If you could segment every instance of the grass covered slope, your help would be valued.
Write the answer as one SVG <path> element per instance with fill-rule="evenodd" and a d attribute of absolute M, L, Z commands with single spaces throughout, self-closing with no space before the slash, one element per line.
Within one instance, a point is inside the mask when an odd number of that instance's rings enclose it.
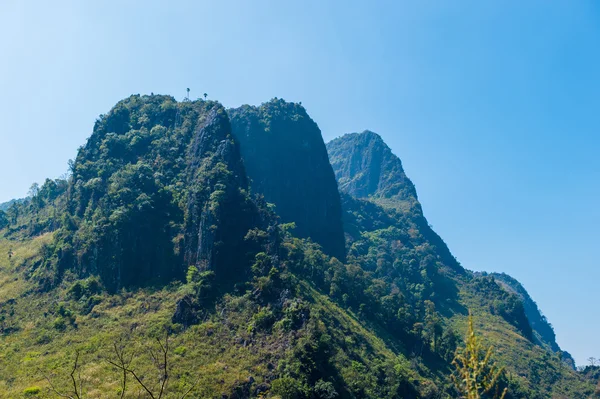
<path fill-rule="evenodd" d="M 551 350 L 555 352 L 561 352 L 561 349 L 556 342 L 556 337 L 553 328 L 546 318 L 541 312 L 534 300 L 530 296 L 523 286 L 515 279 L 504 273 L 493 273 L 492 276 L 504 287 L 509 291 L 514 293 L 520 298 L 523 303 L 525 312 L 530 323 L 536 340 L 542 345 L 546 346 Z M 562 352 L 563 356 L 571 361 L 574 367 L 574 362 L 569 353 Z"/>
<path fill-rule="evenodd" d="M 47 292 L 36 292 L 36 284 L 25 277 L 29 264 L 38 260 L 40 250 L 52 240 L 51 233 L 28 240 L 16 241 L 4 238 L 0 240 L 0 250 L 14 252 L 11 259 L 3 257 L 0 262 L 3 337 L 0 343 L 0 397 L 56 397 L 47 393 L 47 377 L 62 391 L 68 390 L 69 376 L 76 351 L 80 351 L 80 371 L 85 389 L 85 397 L 101 398 L 119 394 L 119 373 L 106 360 L 114 358 L 113 343 L 124 343 L 128 350 L 138 352 L 132 366 L 150 381 L 156 373 L 145 348 L 167 328 L 171 331 L 172 364 L 169 388 L 171 393 L 183 393 L 192 384 L 194 397 L 254 397 L 259 391 L 270 391 L 274 381 L 283 378 L 300 391 L 311 396 L 316 387 L 337 389 L 341 397 L 397 397 L 402 392 L 417 396 L 420 391 L 428 389 L 429 383 L 414 371 L 405 357 L 393 351 L 376 333 L 308 284 L 287 273 L 282 274 L 284 290 L 295 289 L 294 293 L 287 293 L 282 305 L 266 302 L 256 290 L 219 295 L 211 306 L 206 308 L 201 322 L 186 329 L 172 322 L 177 300 L 193 289 L 194 281 L 171 284 L 163 288 L 138 289 L 112 294 L 94 288 L 98 282 L 92 279 L 80 280 L 68 275 L 59 287 Z M 131 388 L 126 397 L 137 397 L 139 389 Z"/>
<path fill-rule="evenodd" d="M 460 291 L 461 303 L 470 309 L 477 323 L 476 327 L 481 333 L 486 344 L 494 346 L 498 360 L 507 368 L 510 397 L 527 398 L 594 398 L 596 392 L 593 385 L 571 367 L 571 363 L 559 353 L 555 353 L 538 344 L 532 338 L 527 338 L 517 326 L 508 323 L 497 307 L 501 303 L 498 298 L 490 295 L 490 291 L 496 291 L 499 286 L 491 277 L 477 277 L 472 280 L 463 284 Z M 449 321 L 459 330 L 465 329 L 466 323 L 466 318 L 461 316 L 453 318 Z"/>

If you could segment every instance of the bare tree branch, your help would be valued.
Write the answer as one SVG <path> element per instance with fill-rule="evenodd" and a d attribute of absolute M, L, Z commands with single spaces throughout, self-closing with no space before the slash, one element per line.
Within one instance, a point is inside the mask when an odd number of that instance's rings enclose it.
<path fill-rule="evenodd" d="M 79 358 L 80 353 L 77 349 L 74 363 L 73 368 L 70 374 L 71 380 L 72 380 L 75 397 L 78 399 L 81 399 L 78 391 L 77 382 L 75 378 L 75 372 L 77 371 Z M 81 382 L 81 379 L 80 375 L 79 373 L 79 378 Z"/>
<path fill-rule="evenodd" d="M 137 396 L 140 399 L 144 396 L 144 392 L 152 399 L 163 399 L 168 393 L 168 384 L 170 376 L 169 363 L 170 349 L 171 351 L 168 331 L 165 336 L 164 343 L 160 338 L 156 338 L 158 346 L 154 345 L 153 349 L 151 344 L 148 350 L 152 361 L 158 372 L 158 384 L 152 385 L 144 381 L 144 377 L 140 375 L 133 369 L 132 365 L 136 356 L 135 350 L 128 348 L 128 344 L 121 340 L 112 344 L 114 355 L 104 359 L 107 363 L 121 372 L 121 390 L 119 399 L 125 399 L 128 386 L 128 377 L 130 374 L 138 385 Z M 83 381 L 81 377 L 80 356 L 80 352 L 76 351 L 72 369 L 69 375 L 73 392 L 61 392 L 53 382 L 50 376 L 44 375 L 49 385 L 49 390 L 60 397 L 68 399 L 84 399 Z M 179 399 L 185 399 L 190 394 L 200 381 L 199 377 L 193 384 L 189 385 Z"/>
<path fill-rule="evenodd" d="M 169 376 L 168 373 L 168 362 L 169 340 L 169 336 L 167 331 L 165 339 L 165 345 L 163 346 L 162 342 L 157 337 L 157 340 L 163 353 L 163 371 L 162 382 L 160 392 L 158 398 L 161 399 Z"/>
<path fill-rule="evenodd" d="M 81 375 L 79 367 L 79 359 L 80 353 L 77 349 L 75 356 L 73 367 L 70 373 L 70 377 L 73 387 L 73 394 L 60 392 L 56 387 L 49 375 L 44 375 L 44 377 L 48 383 L 51 391 L 61 397 L 71 399 L 82 399 L 83 391 L 83 384 L 81 379 Z M 74 376 L 77 371 L 77 378 Z M 79 388 L 78 385 L 77 380 L 79 380 Z"/>
<path fill-rule="evenodd" d="M 186 396 L 193 390 L 200 380 L 200 378 L 198 378 L 180 398 L 181 399 L 185 399 Z"/>

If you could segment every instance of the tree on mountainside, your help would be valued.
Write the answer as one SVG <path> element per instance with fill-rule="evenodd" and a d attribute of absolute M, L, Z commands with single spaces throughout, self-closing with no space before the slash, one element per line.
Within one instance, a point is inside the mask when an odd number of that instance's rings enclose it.
<path fill-rule="evenodd" d="M 439 316 L 435 309 L 435 304 L 429 300 L 425 300 L 425 306 L 426 308 L 424 329 L 425 331 L 425 337 L 434 352 L 438 351 L 439 344 L 439 340 L 443 332 L 443 329 L 440 320 Z"/>
<path fill-rule="evenodd" d="M 481 399 L 487 397 L 491 397 L 495 399 L 503 399 L 507 393 L 507 387 L 500 392 L 500 379 L 504 374 L 504 369 L 497 366 L 492 358 L 494 350 L 492 346 L 486 348 L 478 337 L 476 336 L 473 325 L 473 317 L 469 314 L 467 335 L 465 341 L 465 347 L 457 353 L 452 363 L 456 367 L 456 371 L 452 378 L 456 388 L 460 394 L 460 397 L 466 399 Z"/>
<path fill-rule="evenodd" d="M 19 203 L 15 202 L 9 207 L 7 214 L 9 218 L 10 224 L 16 224 L 19 217 L 20 211 Z"/>
<path fill-rule="evenodd" d="M 8 226 L 9 225 L 9 221 L 7 215 L 4 211 L 0 210 L 0 229 L 2 229 Z"/>

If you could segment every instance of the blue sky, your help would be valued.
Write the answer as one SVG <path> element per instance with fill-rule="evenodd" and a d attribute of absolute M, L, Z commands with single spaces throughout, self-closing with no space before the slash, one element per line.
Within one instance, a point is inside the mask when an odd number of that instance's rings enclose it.
<path fill-rule="evenodd" d="M 415 183 L 427 218 L 464 266 L 473 270 L 504 271 L 522 281 L 554 326 L 561 346 L 573 353 L 580 365 L 590 356 L 600 357 L 599 263 L 594 251 L 598 247 L 600 216 L 600 94 L 600 6 L 594 1 L 343 1 L 171 1 L 37 1 L 3 0 L 0 4 L 0 201 L 25 195 L 31 183 L 61 175 L 91 132 L 95 118 L 132 92 L 171 94 L 181 99 L 189 86 L 193 98 L 205 93 L 229 106 L 260 103 L 273 97 L 302 102 L 328 140 L 344 133 L 369 129 L 380 133 L 403 162 L 407 173 Z"/>

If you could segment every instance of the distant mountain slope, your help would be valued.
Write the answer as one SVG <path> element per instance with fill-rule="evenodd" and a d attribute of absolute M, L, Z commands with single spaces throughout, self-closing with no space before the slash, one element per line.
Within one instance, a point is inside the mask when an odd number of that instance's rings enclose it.
<path fill-rule="evenodd" d="M 553 327 L 539 309 L 537 304 L 530 296 L 522 284 L 512 277 L 504 273 L 492 273 L 491 275 L 505 288 L 509 291 L 514 293 L 520 298 L 523 303 L 526 315 L 532 328 L 536 338 L 540 344 L 546 346 L 554 352 L 561 352 L 561 349 L 557 343 L 555 333 Z M 563 351 L 563 357 L 573 362 L 569 353 Z"/>
<path fill-rule="evenodd" d="M 502 356 L 511 370 L 524 377 L 519 388 L 513 387 L 512 392 L 520 392 L 514 397 L 555 397 L 560 390 L 581 380 L 563 362 L 569 363 L 570 356 L 561 352 L 551 366 L 557 373 L 538 373 L 536 363 L 549 357 L 547 350 L 558 353 L 553 331 L 522 286 L 507 276 L 491 276 L 476 274 L 466 271 L 458 264 L 441 238 L 431 229 L 424 216 L 413 184 L 404 172 L 401 161 L 375 132 L 367 131 L 344 135 L 327 143 L 329 155 L 342 195 L 344 215 L 344 225 L 349 247 L 348 260 L 360 265 L 376 277 L 392 281 L 418 313 L 426 310 L 418 305 L 425 300 L 433 301 L 448 326 L 464 326 L 464 315 L 468 309 L 485 323 L 488 340 L 501 349 Z M 559 385 L 555 378 L 564 379 Z"/>
<path fill-rule="evenodd" d="M 335 139 L 327 143 L 327 149 L 332 166 L 337 179 L 340 191 L 358 199 L 367 199 L 385 208 L 396 210 L 395 214 L 404 219 L 404 224 L 410 223 L 415 231 L 419 234 L 431 245 L 437 248 L 437 255 L 442 258 L 446 266 L 462 274 L 463 270 L 449 250 L 440 236 L 432 230 L 423 214 L 414 185 L 404 172 L 401 161 L 391 150 L 378 134 L 370 131 L 365 131 L 361 133 L 351 133 Z"/>

